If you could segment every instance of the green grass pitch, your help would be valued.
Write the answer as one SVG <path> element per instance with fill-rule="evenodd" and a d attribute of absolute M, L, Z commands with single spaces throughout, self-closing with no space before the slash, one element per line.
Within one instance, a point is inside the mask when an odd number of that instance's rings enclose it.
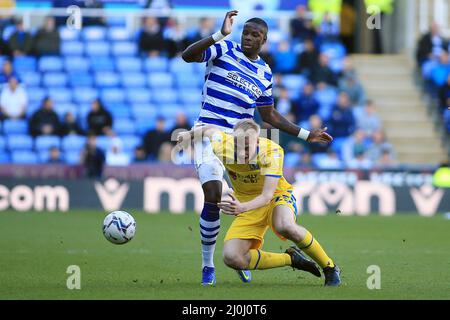
<path fill-rule="evenodd" d="M 123 245 L 113 245 L 104 239 L 101 230 L 104 213 L 93 211 L 71 211 L 66 213 L 0 212 L 0 299 L 354 299 L 450 299 L 450 221 L 440 216 L 425 218 L 414 215 L 399 214 L 390 218 L 373 215 L 368 217 L 341 217 L 334 214 L 321 217 L 306 215 L 300 216 L 299 222 L 311 230 L 327 251 L 342 268 L 343 287 L 337 288 L 323 288 L 323 280 L 287 267 L 278 269 L 253 272 L 253 281 L 248 284 L 241 283 L 233 270 L 227 268 L 220 259 L 223 238 L 232 218 L 227 216 L 222 217 L 222 231 L 218 240 L 216 255 L 217 287 L 200 287 L 200 250 L 197 215 L 191 213 L 175 215 L 165 213 L 153 215 L 130 211 L 135 216 L 137 223 L 137 234 L 130 243 Z M 68 290 L 65 282 L 69 276 L 66 272 L 68 265 L 78 265 L 81 270 L 81 290 Z M 381 269 L 381 290 L 369 290 L 365 284 L 369 275 L 366 268 L 371 265 L 378 265 Z M 269 229 L 263 249 L 270 251 L 281 252 L 291 243 L 279 241 Z"/>

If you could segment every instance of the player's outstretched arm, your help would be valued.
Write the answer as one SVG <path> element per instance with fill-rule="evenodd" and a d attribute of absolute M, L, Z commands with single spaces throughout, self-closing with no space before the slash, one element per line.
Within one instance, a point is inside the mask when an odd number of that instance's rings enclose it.
<path fill-rule="evenodd" d="M 236 215 L 244 212 L 253 210 L 262 207 L 266 206 L 272 200 L 279 182 L 280 177 L 266 176 L 264 182 L 263 190 L 261 194 L 250 201 L 242 203 L 241 204 L 232 193 L 229 194 L 232 200 L 222 200 L 218 205 L 222 212 L 226 214 L 232 215 Z"/>
<path fill-rule="evenodd" d="M 212 136 L 216 133 L 220 131 L 219 129 L 212 125 L 204 125 L 202 126 L 198 126 L 188 131 L 185 131 L 179 132 L 176 138 L 177 142 L 179 146 L 184 146 L 189 144 L 194 141 L 201 140 L 205 137 L 211 139 Z"/>
<path fill-rule="evenodd" d="M 202 62 L 203 54 L 208 48 L 225 37 L 231 33 L 234 18 L 238 13 L 237 9 L 227 12 L 222 25 L 221 30 L 212 35 L 198 41 L 192 44 L 187 48 L 183 51 L 182 56 L 183 60 L 188 63 L 195 62 Z"/>
<path fill-rule="evenodd" d="M 287 119 L 276 110 L 273 105 L 271 106 L 267 106 L 259 107 L 258 110 L 261 116 L 262 120 L 268 123 L 274 127 L 295 136 L 297 136 L 308 142 L 330 143 L 333 139 L 332 136 L 327 133 L 327 128 L 321 129 L 317 129 L 310 131 L 304 129 L 298 126 Z"/>

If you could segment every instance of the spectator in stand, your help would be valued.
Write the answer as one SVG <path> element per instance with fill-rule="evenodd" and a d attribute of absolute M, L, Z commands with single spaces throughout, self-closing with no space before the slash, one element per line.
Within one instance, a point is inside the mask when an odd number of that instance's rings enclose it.
<path fill-rule="evenodd" d="M 396 161 L 393 157 L 391 152 L 388 150 L 383 150 L 381 156 L 376 162 L 375 167 L 382 169 L 393 169 L 397 167 L 398 165 Z"/>
<path fill-rule="evenodd" d="M 47 162 L 47 163 L 52 164 L 64 163 L 63 162 L 61 158 L 61 153 L 58 147 L 54 146 L 49 149 L 49 158 Z"/>
<path fill-rule="evenodd" d="M 46 17 L 44 23 L 43 27 L 40 28 L 34 36 L 33 49 L 34 53 L 39 56 L 46 55 L 59 55 L 60 51 L 60 43 L 61 39 L 58 31 L 55 26 L 55 17 Z"/>
<path fill-rule="evenodd" d="M 175 123 L 175 125 L 171 131 L 173 132 L 176 130 L 185 130 L 189 131 L 190 130 L 192 126 L 190 125 L 186 115 L 184 112 L 181 111 L 176 114 Z M 176 144 L 176 141 L 174 141 L 174 144 Z"/>
<path fill-rule="evenodd" d="M 310 153 L 308 152 L 306 152 L 302 154 L 300 161 L 299 167 L 304 169 L 308 169 L 313 168 L 312 157 Z"/>
<path fill-rule="evenodd" d="M 336 75 L 329 66 L 329 59 L 328 55 L 324 54 L 320 54 L 319 57 L 319 62 L 318 66 L 314 69 L 313 70 L 311 78 L 311 81 L 315 84 L 322 82 L 332 86 L 337 86 L 337 77 Z"/>
<path fill-rule="evenodd" d="M 173 147 L 171 143 L 169 142 L 164 142 L 160 147 L 158 154 L 158 161 L 163 163 L 166 162 L 171 162 L 172 160 L 172 149 Z"/>
<path fill-rule="evenodd" d="M 295 108 L 294 104 L 290 98 L 289 92 L 286 87 L 282 86 L 281 85 L 278 89 L 278 95 L 274 100 L 274 104 L 279 113 L 285 116 L 289 113 L 296 111 Z"/>
<path fill-rule="evenodd" d="M 88 113 L 87 117 L 88 131 L 96 135 L 111 135 L 112 131 L 112 127 L 113 121 L 112 117 L 109 111 L 106 110 L 101 100 L 97 99 L 92 102 L 92 110 Z"/>
<path fill-rule="evenodd" d="M 296 64 L 296 55 L 290 46 L 289 42 L 283 39 L 278 45 L 278 50 L 275 52 L 274 57 L 275 63 L 274 72 L 284 74 L 293 72 L 295 68 Z"/>
<path fill-rule="evenodd" d="M 13 33 L 8 40 L 8 44 L 9 50 L 13 56 L 20 56 L 27 55 L 31 54 L 32 50 L 33 40 L 31 35 L 29 32 L 25 31 L 22 19 L 18 18 L 15 21 L 16 30 Z"/>
<path fill-rule="evenodd" d="M 447 79 L 450 74 L 450 62 L 449 53 L 445 50 L 443 50 L 440 55 L 438 64 L 435 66 L 431 72 L 431 78 L 434 84 L 438 87 L 440 87 L 444 85 Z"/>
<path fill-rule="evenodd" d="M 371 161 L 376 162 L 381 158 L 384 152 L 386 152 L 390 153 L 390 157 L 393 159 L 395 158 L 393 146 L 388 142 L 387 142 L 384 131 L 381 129 L 372 134 L 372 143 L 369 147 L 367 152 L 367 156 Z"/>
<path fill-rule="evenodd" d="M 106 164 L 110 166 L 125 166 L 129 165 L 131 161 L 130 156 L 122 151 L 123 146 L 123 142 L 118 137 L 114 137 L 111 142 L 111 145 L 109 150 L 106 155 Z"/>
<path fill-rule="evenodd" d="M 296 8 L 296 15 L 290 22 L 290 29 L 293 40 L 303 41 L 307 39 L 314 39 L 316 35 L 316 32 L 313 27 L 311 19 L 306 17 L 307 13 L 305 5 L 298 5 Z"/>
<path fill-rule="evenodd" d="M 356 130 L 352 136 L 345 141 L 342 145 L 342 156 L 344 163 L 348 166 L 355 158 L 358 152 L 366 153 L 368 149 L 365 139 L 367 138 L 363 130 Z"/>
<path fill-rule="evenodd" d="M 315 114 L 310 116 L 308 123 L 305 125 L 306 127 L 309 131 L 323 128 L 323 120 L 317 115 Z M 324 153 L 328 150 L 330 145 L 328 144 L 314 143 L 308 143 L 307 147 L 311 154 Z"/>
<path fill-rule="evenodd" d="M 449 73 L 446 83 L 442 86 L 440 87 L 439 92 L 439 104 L 441 113 L 447 108 L 448 104 L 448 100 L 450 97 L 450 75 Z"/>
<path fill-rule="evenodd" d="M 275 59 L 273 55 L 269 50 L 269 45 L 268 47 L 267 41 L 263 46 L 261 51 L 259 54 L 260 57 L 268 64 L 271 69 L 274 69 L 275 67 Z"/>
<path fill-rule="evenodd" d="M 318 159 L 316 163 L 318 168 L 321 169 L 336 170 L 341 169 L 343 168 L 343 164 L 341 160 L 339 158 L 335 150 L 331 148 L 329 148 L 325 156 Z"/>
<path fill-rule="evenodd" d="M 318 102 L 314 95 L 314 84 L 307 82 L 303 88 L 302 93 L 300 97 L 295 103 L 294 112 L 297 122 L 305 121 L 309 119 L 313 115 L 318 113 L 320 107 Z"/>
<path fill-rule="evenodd" d="M 307 77 L 310 77 L 315 69 L 317 68 L 318 64 L 319 55 L 315 47 L 314 42 L 310 39 L 306 39 L 304 43 L 304 50 L 299 56 L 297 62 L 296 72 L 301 73 Z"/>
<path fill-rule="evenodd" d="M 188 31 L 185 42 L 187 47 L 188 46 L 195 42 L 213 34 L 216 30 L 215 29 L 215 20 L 212 19 L 207 17 L 204 17 L 200 19 L 199 23 L 199 27 L 197 28 L 193 31 Z"/>
<path fill-rule="evenodd" d="M 100 178 L 102 174 L 105 161 L 105 154 L 101 149 L 97 147 L 96 138 L 97 137 L 93 134 L 88 135 L 88 136 L 86 145 L 81 155 L 81 161 L 86 169 L 86 173 L 87 177 L 92 178 Z"/>
<path fill-rule="evenodd" d="M 350 161 L 347 166 L 350 169 L 369 170 L 373 168 L 373 164 L 366 156 L 363 150 L 357 150 L 355 154 L 355 158 Z"/>
<path fill-rule="evenodd" d="M 448 100 L 447 98 L 448 107 L 444 112 L 443 116 L 444 118 L 444 122 L 446 130 L 447 133 L 450 134 L 450 97 Z"/>
<path fill-rule="evenodd" d="M 163 36 L 166 42 L 166 45 L 169 58 L 172 58 L 179 55 L 185 48 L 185 40 L 186 34 L 185 29 L 180 24 L 177 19 L 173 18 L 169 18 L 167 25 L 163 32 Z"/>
<path fill-rule="evenodd" d="M 65 136 L 74 134 L 75 135 L 84 135 L 84 131 L 82 130 L 77 122 L 75 117 L 72 112 L 68 111 L 64 116 L 64 121 L 61 125 L 61 127 L 60 132 L 61 136 Z"/>
<path fill-rule="evenodd" d="M 134 155 L 133 162 L 138 163 L 147 162 L 147 156 L 145 150 L 146 149 L 142 146 L 137 146 L 134 151 Z"/>
<path fill-rule="evenodd" d="M 27 94 L 25 90 L 18 82 L 17 78 L 14 76 L 10 76 L 7 85 L 5 85 L 1 91 L 0 102 L 0 119 L 21 119 L 25 118 L 27 108 L 28 100 Z"/>
<path fill-rule="evenodd" d="M 0 74 L 0 86 L 8 81 L 9 78 L 13 76 L 20 82 L 20 79 L 17 74 L 13 71 L 13 65 L 11 61 L 9 60 L 5 60 L 2 66 L 2 70 Z"/>
<path fill-rule="evenodd" d="M 371 100 L 367 100 L 364 109 L 356 118 L 356 127 L 364 131 L 367 136 L 371 136 L 373 134 L 377 131 L 381 129 L 382 123 L 381 125 L 381 120 L 378 115 L 374 104 Z"/>
<path fill-rule="evenodd" d="M 170 142 L 170 135 L 167 131 L 166 126 L 166 122 L 163 117 L 159 117 L 157 120 L 155 129 L 149 130 L 145 135 L 143 141 L 143 145 L 146 151 L 148 157 L 152 160 L 157 159 L 161 145 L 165 142 Z"/>
<path fill-rule="evenodd" d="M 419 41 L 417 49 L 416 56 L 417 63 L 419 67 L 428 59 L 438 59 L 441 54 L 442 50 L 445 48 L 446 42 L 445 38 L 441 34 L 439 26 L 436 22 L 431 25 L 430 31 L 421 37 Z"/>
<path fill-rule="evenodd" d="M 60 123 L 59 118 L 57 114 L 53 109 L 53 101 L 47 96 L 43 101 L 41 106 L 32 116 L 29 121 L 29 126 L 30 134 L 34 137 L 41 135 L 55 135 L 59 133 L 60 127 Z"/>
<path fill-rule="evenodd" d="M 324 15 L 322 20 L 319 26 L 319 32 L 323 39 L 321 40 L 329 42 L 337 41 L 338 39 L 340 30 L 339 29 L 339 24 L 332 17 L 328 11 Z"/>
<path fill-rule="evenodd" d="M 346 92 L 341 92 L 338 97 L 337 102 L 333 109 L 329 122 L 331 135 L 337 138 L 350 136 L 353 132 L 355 128 L 355 121 L 351 107 L 350 101 Z"/>
<path fill-rule="evenodd" d="M 352 105 L 357 106 L 362 106 L 366 100 L 365 95 L 364 89 L 362 85 L 356 76 L 357 75 L 352 75 L 354 76 L 350 76 L 342 77 L 339 81 L 339 90 L 347 93 L 350 99 Z"/>
<path fill-rule="evenodd" d="M 159 56 L 163 50 L 164 52 L 166 47 L 165 41 L 163 37 L 162 29 L 158 21 L 155 17 L 149 16 L 151 17 L 145 17 L 143 21 L 143 27 L 140 33 L 138 40 L 140 52 L 151 57 Z"/>

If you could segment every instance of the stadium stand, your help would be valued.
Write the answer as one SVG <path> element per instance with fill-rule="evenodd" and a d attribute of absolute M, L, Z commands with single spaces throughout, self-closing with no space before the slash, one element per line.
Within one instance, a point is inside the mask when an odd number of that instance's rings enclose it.
<path fill-rule="evenodd" d="M 119 137 L 123 144 L 123 152 L 132 159 L 136 148 L 144 144 L 143 138 L 149 130 L 154 130 L 159 117 L 165 117 L 165 130 L 169 133 L 174 126 L 177 114 L 185 113 L 190 126 L 194 122 L 201 107 L 201 92 L 204 64 L 186 64 L 177 54 L 171 59 L 162 48 L 159 55 L 139 51 L 139 38 L 142 32 L 131 33 L 122 26 L 86 26 L 80 31 L 59 27 L 61 42 L 60 55 L 44 56 L 22 56 L 13 58 L 13 69 L 26 89 L 29 101 L 26 115 L 28 119 L 40 106 L 44 98 L 48 97 L 54 102 L 54 109 L 62 122 L 67 112 L 71 112 L 83 130 L 88 130 L 87 119 L 93 101 L 99 97 L 113 118 L 111 135 Z M 333 37 L 323 37 L 312 29 L 304 38 L 280 31 L 274 22 L 270 33 L 282 34 L 280 38 L 269 45 L 267 55 L 275 57 L 266 61 L 275 61 L 274 72 L 279 68 L 282 74 L 275 74 L 275 97 L 279 96 L 278 89 L 281 85 L 288 90 L 293 120 L 302 125 L 307 125 L 310 116 L 320 117 L 321 123 L 329 127 L 331 134 L 339 135 L 330 152 L 325 148 L 305 145 L 301 148 L 286 145 L 288 164 L 292 166 L 312 165 L 321 168 L 348 166 L 344 161 L 341 147 L 353 134 L 356 128 L 354 122 L 364 105 L 349 104 L 348 111 L 342 112 L 337 102 L 340 95 L 338 80 L 346 76 L 346 50 L 343 44 Z M 61 148 L 61 157 L 68 164 L 78 164 L 86 138 L 79 135 L 57 135 L 32 137 L 28 135 L 28 124 L 26 120 L 4 120 L 0 127 L 0 162 L 29 163 L 39 163 L 47 160 L 49 156 L 40 156 L 53 147 Z M 316 53 L 310 56 L 313 69 L 302 70 L 299 66 L 301 55 L 305 48 L 304 41 L 313 37 Z M 99 136 L 96 143 L 104 152 L 108 152 L 112 136 Z M 317 112 L 302 118 L 302 108 L 312 103 L 318 105 Z M 313 88 L 307 103 L 302 103 L 303 89 L 307 84 Z M 186 30 L 188 44 L 198 29 Z M 360 90 L 364 91 L 357 76 L 352 74 Z M 369 167 L 377 166 L 377 159 L 371 159 Z M 372 139 L 369 133 L 365 138 L 370 146 Z M 2 56 L 0 62 L 7 63 L 8 59 Z M 310 158 L 311 152 L 322 151 Z M 166 26 L 160 26 L 163 36 Z M 347 125 L 346 130 L 338 129 Z"/>

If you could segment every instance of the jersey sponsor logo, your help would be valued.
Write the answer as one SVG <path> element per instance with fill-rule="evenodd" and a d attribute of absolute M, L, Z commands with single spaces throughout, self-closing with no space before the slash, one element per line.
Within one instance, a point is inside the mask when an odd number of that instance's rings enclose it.
<path fill-rule="evenodd" d="M 250 81 L 245 78 L 249 78 L 243 74 L 239 72 L 233 71 L 229 71 L 231 72 L 228 72 L 226 80 L 232 84 L 233 85 L 246 91 L 246 92 L 251 93 L 255 100 L 258 98 L 262 95 L 262 91 L 261 90 L 254 81 Z"/>

